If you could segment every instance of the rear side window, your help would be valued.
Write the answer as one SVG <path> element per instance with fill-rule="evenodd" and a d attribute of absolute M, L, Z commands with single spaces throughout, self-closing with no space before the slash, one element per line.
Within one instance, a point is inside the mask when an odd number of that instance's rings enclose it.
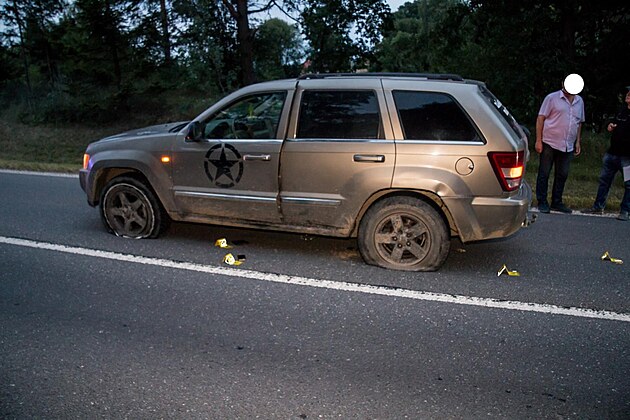
<path fill-rule="evenodd" d="M 374 91 L 360 91 L 356 90 L 340 91 L 310 91 L 306 90 L 302 95 L 297 132 L 297 137 L 303 139 L 375 139 L 380 138 L 381 127 L 378 100 Z"/>
<path fill-rule="evenodd" d="M 414 140 L 437 141 L 461 141 L 470 142 L 481 141 L 480 137 L 467 116 L 453 98 L 446 94 L 431 92 L 403 91 L 394 91 L 393 94 L 405 139 Z"/>

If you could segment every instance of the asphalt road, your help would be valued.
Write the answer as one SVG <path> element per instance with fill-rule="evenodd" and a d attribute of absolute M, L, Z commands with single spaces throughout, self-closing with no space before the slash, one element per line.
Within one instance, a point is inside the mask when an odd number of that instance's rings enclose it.
<path fill-rule="evenodd" d="M 176 224 L 160 239 L 135 241 L 117 238 L 103 231 L 97 210 L 88 207 L 77 179 L 28 174 L 0 173 L 0 418 L 219 418 L 359 418 L 363 419 L 438 418 L 630 418 L 630 223 L 603 217 L 540 215 L 536 223 L 508 239 L 462 246 L 455 241 L 446 266 L 436 273 L 402 273 L 366 266 L 358 254 L 355 241 L 212 226 Z M 222 236 L 237 246 L 231 251 L 248 257 L 243 265 L 233 269 L 221 263 L 226 251 L 213 245 Z M 522 274 L 518 277 L 496 276 L 503 263 Z M 627 263 L 620 265 L 600 260 L 605 251 Z"/>

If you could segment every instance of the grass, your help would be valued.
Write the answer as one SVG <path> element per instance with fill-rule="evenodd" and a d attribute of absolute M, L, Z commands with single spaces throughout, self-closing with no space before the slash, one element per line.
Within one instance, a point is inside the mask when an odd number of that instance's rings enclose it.
<path fill-rule="evenodd" d="M 141 126 L 135 123 L 133 127 L 120 125 L 103 127 L 91 127 L 76 125 L 41 125 L 33 126 L 15 122 L 14 119 L 0 116 L 0 168 L 22 170 L 62 172 L 77 172 L 81 168 L 83 154 L 87 145 L 91 142 L 103 137 Z M 599 173 L 601 168 L 601 159 L 609 144 L 609 133 L 601 133 L 583 132 L 582 154 L 572 161 L 569 177 L 565 188 L 564 197 L 565 204 L 575 209 L 584 209 L 592 206 L 597 190 Z M 623 181 L 618 175 L 611 189 L 606 210 L 613 212 L 618 212 L 623 192 Z M 527 166 L 526 177 L 531 186 L 535 188 L 538 165 L 538 157 L 534 150 L 533 143 L 530 143 L 531 156 Z M 549 187 L 550 192 L 553 179 L 552 174 Z"/>
<path fill-rule="evenodd" d="M 62 172 L 76 172 L 81 168 L 83 155 L 87 145 L 100 138 L 122 131 L 121 127 L 94 128 L 77 126 L 42 125 L 32 126 L 2 118 L 0 118 L 0 167 L 7 169 L 32 170 Z"/>

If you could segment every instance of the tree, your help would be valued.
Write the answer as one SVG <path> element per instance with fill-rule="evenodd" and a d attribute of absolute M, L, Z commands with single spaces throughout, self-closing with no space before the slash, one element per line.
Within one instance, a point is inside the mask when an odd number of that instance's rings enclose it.
<path fill-rule="evenodd" d="M 262 23 L 258 28 L 254 41 L 254 61 L 257 78 L 264 80 L 270 80 L 294 76 L 298 76 L 300 71 L 300 61 L 302 60 L 303 54 L 299 31 L 295 25 L 290 25 L 284 21 L 279 19 L 271 19 Z"/>
<path fill-rule="evenodd" d="M 468 17 L 469 9 L 459 0 L 419 0 L 404 4 L 392 17 L 383 35 L 383 41 L 377 47 L 375 68 L 386 71 L 419 72 L 446 72 L 461 73 L 460 65 L 467 41 L 471 35 L 471 28 Z"/>
<path fill-rule="evenodd" d="M 181 51 L 179 60 L 187 73 L 187 85 L 198 89 L 211 88 L 218 88 L 222 94 L 232 90 L 238 83 L 238 71 L 239 63 L 237 53 L 236 26 L 227 9 L 215 0 L 173 0 L 174 17 L 176 22 L 174 26 L 179 27 L 179 47 Z"/>
<path fill-rule="evenodd" d="M 606 107 L 605 102 L 611 103 L 611 92 L 617 92 L 624 77 L 623 73 L 624 65 L 620 47 L 630 45 L 630 35 L 626 29 L 630 19 L 630 5 L 627 1 L 613 0 L 598 4 L 587 0 L 554 0 L 550 1 L 534 0 L 500 0 L 490 1 L 472 0 L 470 6 L 472 23 L 476 29 L 473 41 L 477 48 L 477 53 L 472 63 L 482 70 L 484 80 L 488 80 L 499 97 L 508 98 L 504 101 L 527 121 L 533 121 L 544 96 L 551 91 L 559 89 L 565 76 L 571 73 L 580 73 L 586 82 L 582 95 L 586 100 L 587 123 L 598 123 Z M 612 53 L 609 48 L 614 45 L 617 52 Z"/>
<path fill-rule="evenodd" d="M 310 0 L 304 0 L 301 12 L 301 21 L 303 33 L 309 44 L 308 55 L 312 63 L 312 70 L 318 72 L 349 71 L 367 66 L 372 56 L 373 48 L 380 40 L 380 29 L 390 12 L 389 7 L 384 0 L 334 0 L 330 1 Z"/>
<path fill-rule="evenodd" d="M 228 10 L 237 27 L 237 44 L 241 75 L 241 81 L 242 85 L 248 85 L 256 82 L 253 61 L 254 32 L 250 26 L 250 16 L 271 9 L 275 4 L 274 0 L 270 0 L 265 3 L 261 4 L 255 1 L 250 2 L 246 0 L 222 0 L 222 2 Z"/>
<path fill-rule="evenodd" d="M 31 78 L 31 69 L 32 53 L 38 46 L 42 47 L 49 79 L 52 85 L 55 79 L 54 75 L 55 69 L 52 63 L 47 35 L 52 20 L 59 14 L 63 7 L 63 2 L 59 0 L 33 0 L 29 2 L 23 2 L 16 0 L 9 0 L 0 9 L 0 19 L 6 28 L 2 35 L 9 45 L 13 45 L 17 42 L 20 52 L 25 83 L 27 90 L 26 98 L 30 108 L 32 109 L 33 88 Z"/>

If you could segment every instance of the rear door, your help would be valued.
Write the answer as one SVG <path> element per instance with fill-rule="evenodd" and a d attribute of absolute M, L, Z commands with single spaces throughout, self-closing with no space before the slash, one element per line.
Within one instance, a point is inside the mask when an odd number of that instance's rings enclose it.
<path fill-rule="evenodd" d="M 280 195 L 283 215 L 286 223 L 309 227 L 317 231 L 323 229 L 329 234 L 346 235 L 351 231 L 360 208 L 369 197 L 376 192 L 390 187 L 395 163 L 395 147 L 380 80 L 376 78 L 348 79 L 327 79 L 301 80 L 298 86 L 287 137 L 282 152 L 280 170 L 281 176 Z"/>
<path fill-rule="evenodd" d="M 210 217 L 261 223 L 277 223 L 280 219 L 277 203 L 279 155 L 283 140 L 278 136 L 278 129 L 287 99 L 287 91 L 266 91 L 247 94 L 236 99 L 201 121 L 204 135 L 200 141 L 182 140 L 173 149 L 173 161 L 174 198 L 180 212 L 189 219 Z"/>

